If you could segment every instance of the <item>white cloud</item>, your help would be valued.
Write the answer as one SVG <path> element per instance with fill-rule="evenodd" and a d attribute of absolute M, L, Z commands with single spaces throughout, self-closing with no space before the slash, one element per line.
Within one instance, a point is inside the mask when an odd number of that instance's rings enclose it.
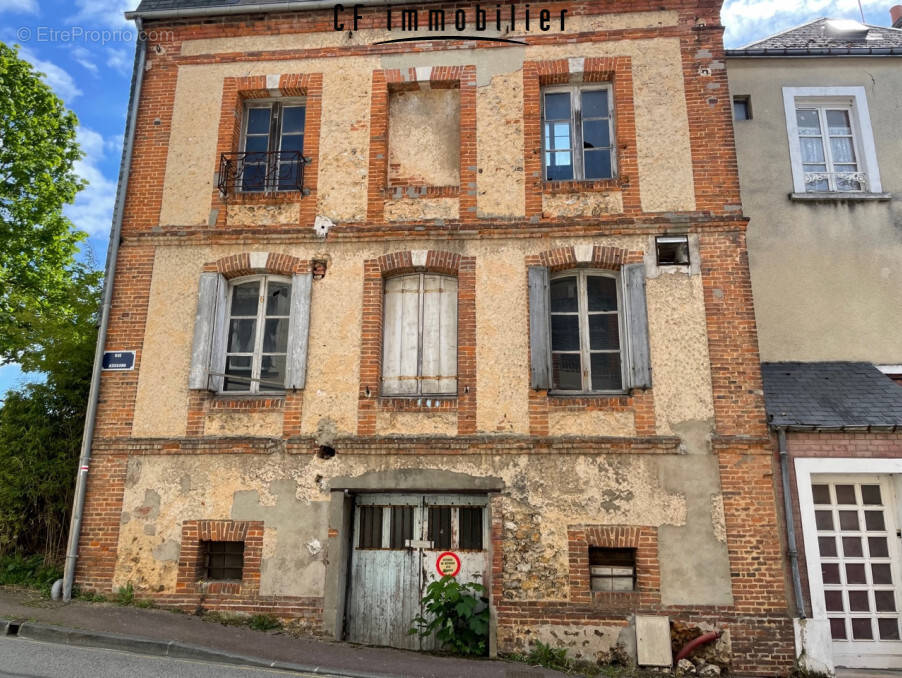
<path fill-rule="evenodd" d="M 75 0 L 74 4 L 77 9 L 77 13 L 68 18 L 67 21 L 93 28 L 112 27 L 123 28 L 127 26 L 133 26 L 132 22 L 128 21 L 124 18 L 124 12 L 132 10 L 137 6 L 136 0 Z"/>
<path fill-rule="evenodd" d="M 124 48 L 120 49 L 107 49 L 107 66 L 124 75 L 130 75 L 133 67 L 133 49 Z"/>
<path fill-rule="evenodd" d="M 58 96 L 68 103 L 82 94 L 71 75 L 63 69 L 51 62 L 40 59 L 29 48 L 21 47 L 18 55 L 30 63 L 40 72 L 44 74 L 44 80 Z"/>
<path fill-rule="evenodd" d="M 106 235 L 110 228 L 116 191 L 116 181 L 104 175 L 100 165 L 109 151 L 110 157 L 117 158 L 121 147 L 116 144 L 116 138 L 106 139 L 96 131 L 83 127 L 78 128 L 78 140 L 84 154 L 83 158 L 76 163 L 75 172 L 88 182 L 88 186 L 78 194 L 74 203 L 65 209 L 65 213 L 72 221 L 75 227 L 86 232 L 90 235 Z"/>
<path fill-rule="evenodd" d="M 38 7 L 37 0 L 0 0 L 0 12 L 6 12 L 32 14 L 38 14 Z"/>
<path fill-rule="evenodd" d="M 72 55 L 76 62 L 77 62 L 93 74 L 97 75 L 99 71 L 98 67 L 91 58 L 93 55 L 91 51 L 84 47 L 80 46 L 76 46 L 72 48 Z"/>
<path fill-rule="evenodd" d="M 721 16 L 723 24 L 726 28 L 724 39 L 727 48 L 735 48 L 820 17 L 861 19 L 857 0 L 725 0 Z M 861 4 L 865 11 L 867 22 L 885 26 L 889 20 L 888 8 L 891 3 L 884 0 L 862 0 Z"/>

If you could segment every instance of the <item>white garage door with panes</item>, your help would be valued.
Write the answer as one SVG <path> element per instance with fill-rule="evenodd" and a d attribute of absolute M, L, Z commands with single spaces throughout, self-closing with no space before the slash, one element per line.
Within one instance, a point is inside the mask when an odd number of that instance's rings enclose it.
<path fill-rule="evenodd" d="M 830 627 L 835 665 L 853 667 L 902 666 L 902 641 L 900 637 L 900 611 L 902 607 L 902 591 L 900 573 L 900 543 L 893 484 L 884 476 L 812 476 L 812 490 L 819 562 L 823 587 L 821 592 L 814 591 L 812 595 L 821 595 Z"/>
<path fill-rule="evenodd" d="M 486 585 L 488 532 L 487 500 L 485 496 L 424 494 L 383 494 L 357 495 L 355 502 L 354 529 L 348 594 L 347 639 L 352 642 L 412 649 L 434 649 L 435 641 L 408 634 L 412 620 L 421 610 L 420 601 L 428 584 L 440 578 L 436 563 L 440 555 L 450 551 L 459 557 L 461 565 L 457 578 L 461 583 L 474 582 Z"/>

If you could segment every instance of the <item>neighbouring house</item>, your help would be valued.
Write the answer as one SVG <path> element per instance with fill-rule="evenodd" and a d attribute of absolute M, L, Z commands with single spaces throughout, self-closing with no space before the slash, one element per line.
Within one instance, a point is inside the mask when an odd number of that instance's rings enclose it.
<path fill-rule="evenodd" d="M 406 633 L 426 584 L 445 573 L 488 587 L 491 652 L 521 651 L 541 640 L 588 659 L 602 658 L 619 642 L 649 665 L 671 663 L 671 620 L 683 639 L 713 628 L 724 632 L 717 649 L 739 673 L 774 676 L 793 662 L 792 626 L 785 588 L 772 451 L 765 414 L 718 2 L 536 3 L 505 6 L 499 14 L 471 2 L 398 7 L 289 2 L 143 0 L 131 14 L 146 37 L 138 46 L 121 197 L 114 224 L 114 275 L 95 428 L 81 476 L 87 499 L 77 536 L 77 586 L 107 592 L 131 584 L 137 596 L 173 607 L 275 614 L 324 637 L 417 649 L 431 644 Z"/>
<path fill-rule="evenodd" d="M 902 5 L 890 10 L 896 28 L 821 18 L 739 49 L 726 51 L 744 212 L 749 217 L 748 246 L 769 421 L 785 465 L 788 571 L 795 607 L 797 652 L 810 667 L 831 672 L 834 667 L 898 668 L 902 663 L 900 628 L 902 593 L 902 385 L 902 322 L 902 145 L 899 141 L 902 101 Z"/>

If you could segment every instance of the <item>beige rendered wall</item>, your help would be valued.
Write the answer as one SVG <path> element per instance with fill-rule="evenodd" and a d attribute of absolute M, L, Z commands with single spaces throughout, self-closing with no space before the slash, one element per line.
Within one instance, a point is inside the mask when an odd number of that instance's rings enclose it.
<path fill-rule="evenodd" d="M 323 90 L 317 213 L 340 223 L 365 220 L 372 73 L 375 69 L 474 64 L 477 71 L 478 214 L 489 217 L 516 217 L 524 215 L 523 195 L 522 61 L 578 57 L 627 56 L 631 58 L 635 108 L 636 139 L 641 205 L 646 212 L 690 211 L 695 207 L 688 125 L 678 38 L 653 39 L 469 50 L 376 56 L 190 65 L 179 66 L 160 218 L 161 225 L 203 225 L 209 221 L 218 129 L 211 121 L 219 120 L 224 77 L 294 73 L 323 73 Z M 342 39 L 343 34 L 330 33 L 198 40 L 183 44 L 183 55 L 211 54 L 219 51 L 292 49 L 321 46 Z M 673 12 L 648 12 L 593 18 L 617 28 L 673 24 Z M 598 195 L 587 208 L 588 215 L 621 211 L 619 196 Z M 429 218 L 455 218 L 446 206 L 434 204 Z M 357 32 L 353 40 L 376 40 L 378 31 Z M 574 205 L 550 205 L 551 210 L 563 214 L 574 214 Z M 395 211 L 395 218 L 405 218 L 402 205 Z"/>
<path fill-rule="evenodd" d="M 277 451 L 269 455 L 190 455 L 136 456 L 129 459 L 113 587 L 132 583 L 137 592 L 174 592 L 183 521 L 202 519 L 262 520 L 265 524 L 260 595 L 323 596 L 325 565 L 329 560 L 327 511 L 331 478 L 394 470 L 449 471 L 474 476 L 499 478 L 503 483 L 505 588 L 515 600 L 565 600 L 569 597 L 567 526 L 575 524 L 647 525 L 659 528 L 662 597 L 666 604 L 731 604 L 729 564 L 723 533 L 723 519 L 716 461 L 712 456 L 656 455 L 501 455 L 361 456 L 340 454 L 329 460 Z M 681 563 L 705 561 L 704 572 L 693 573 Z"/>
<path fill-rule="evenodd" d="M 902 184 L 902 146 L 899 135 L 902 106 L 902 58 L 728 59 L 731 94 L 751 96 L 753 120 L 734 122 L 744 211 L 749 217 L 748 246 L 762 361 L 798 360 L 805 361 L 852 360 L 902 364 Z M 787 198 L 793 189 L 782 90 L 783 86 L 863 86 L 866 92 L 883 191 L 894 194 L 890 202 L 800 202 Z"/>
<path fill-rule="evenodd" d="M 525 258 L 546 249 L 578 245 L 597 245 L 644 251 L 650 241 L 645 235 L 601 238 L 550 238 L 539 244 L 518 238 L 457 241 L 418 241 L 415 249 L 445 250 L 476 258 L 477 389 L 477 430 L 489 433 L 528 433 L 528 314 Z M 307 381 L 303 405 L 302 434 L 314 434 L 321 425 L 332 427 L 340 434 L 354 434 L 357 418 L 364 260 L 412 247 L 410 242 L 388 240 L 375 243 L 334 242 L 302 244 L 269 248 L 305 259 L 327 259 L 328 274 L 313 287 Z M 239 246 L 175 246 L 157 247 L 133 424 L 135 437 L 175 437 L 185 435 L 188 403 L 188 373 L 199 277 L 204 263 L 248 250 Z M 681 273 L 650 277 L 647 292 L 657 428 L 661 435 L 672 435 L 682 425 L 698 421 L 709 430 L 713 411 L 701 275 Z M 550 421 L 552 435 L 635 435 L 632 415 L 581 412 L 556 415 Z M 437 412 L 379 417 L 376 433 L 457 434 L 456 418 Z M 278 435 L 280 418 L 264 411 L 252 411 L 239 417 L 227 416 L 211 424 L 218 435 Z"/>

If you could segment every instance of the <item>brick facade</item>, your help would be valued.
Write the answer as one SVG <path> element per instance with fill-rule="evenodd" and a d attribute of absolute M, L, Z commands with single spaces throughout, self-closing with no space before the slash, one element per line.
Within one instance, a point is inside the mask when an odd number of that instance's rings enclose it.
<path fill-rule="evenodd" d="M 792 664 L 792 634 L 786 604 L 770 442 L 766 436 L 755 330 L 726 85 L 717 2 L 663 2 L 677 19 L 667 26 L 585 31 L 571 34 L 531 33 L 522 70 L 522 131 L 523 157 L 511 174 L 523 177 L 521 215 L 480 218 L 476 210 L 482 172 L 476 146 L 480 67 L 464 42 L 440 41 L 401 45 L 352 40 L 340 46 L 287 46 L 235 51 L 189 51 L 188 41 L 332 35 L 332 10 L 152 23 L 167 40 L 150 46 L 153 64 L 146 73 L 137 119 L 133 167 L 128 189 L 107 350 L 137 350 L 134 372 L 104 372 L 76 578 L 79 586 L 108 592 L 115 589 L 118 573 L 129 460 L 160 464 L 246 462 L 247 476 L 231 490 L 259 493 L 261 512 L 277 500 L 267 494 L 281 477 L 272 468 L 314 460 L 324 440 L 320 424 L 342 419 L 329 408 L 350 407 L 352 424 L 326 437 L 338 461 L 296 472 L 289 480 L 326 489 L 303 497 L 303 517 L 328 498 L 329 476 L 444 464 L 456 473 L 495 476 L 505 462 L 521 464 L 505 493 L 491 496 L 491 600 L 498 619 L 497 648 L 506 652 L 518 646 L 517 626 L 554 624 L 626 626 L 635 612 L 665 615 L 731 629 L 735 671 L 774 676 Z M 639 467 L 667 457 L 693 462 L 683 438 L 659 423 L 655 388 L 610 396 L 559 398 L 518 386 L 528 368 L 528 342 L 509 349 L 511 392 L 487 396 L 480 377 L 498 366 L 485 362 L 477 319 L 498 315 L 497 336 L 518 322 L 518 335 L 528 336 L 527 317 L 508 313 L 507 300 L 485 297 L 485 266 L 525 281 L 529 264 L 563 270 L 586 265 L 611 271 L 643 260 L 649 235 L 677 232 L 699 235 L 704 312 L 714 417 L 710 452 L 723 495 L 732 606 L 663 606 L 659 526 L 591 516 L 565 524 L 561 580 L 566 588 L 560 597 L 513 595 L 504 532 L 514 492 L 558 482 L 564 495 L 577 484 L 562 471 L 571 464 Z M 133 431 L 142 359 L 154 271 L 175 247 L 200 252 L 196 273 L 217 272 L 228 278 L 257 273 L 291 274 L 311 271 L 312 261 L 338 257 L 360 286 L 354 301 L 359 354 L 336 342 L 330 349 L 359 372 L 341 397 L 316 384 L 281 396 L 240 397 L 185 390 L 184 434 L 155 436 Z M 237 150 L 243 100 L 277 95 L 306 97 L 304 195 L 231 197 L 209 192 L 209 223 L 160 223 L 177 85 L 181 72 L 246 63 L 245 76 L 223 75 L 215 145 L 205 157 L 204 172 L 218 172 L 220 155 Z M 217 504 L 208 515 L 182 515 L 176 586 L 139 593 L 164 605 L 274 614 L 300 618 L 320 632 L 324 613 L 322 586 L 314 595 L 261 595 L 266 539 L 277 539 L 266 521 L 237 521 Z M 381 397 L 383 290 L 386 277 L 418 271 L 455 275 L 458 281 L 458 394 L 430 401 Z M 391 90 L 427 86 L 460 89 L 460 185 L 421 187 L 420 197 L 458 200 L 457 219 L 414 218 L 388 222 L 384 205 L 398 186 L 388 180 L 388 103 Z M 679 44 L 681 74 L 688 128 L 694 209 L 644 212 L 637 115 L 641 73 L 635 56 L 616 53 L 625 43 L 668 39 Z M 612 83 L 618 168 L 617 179 L 587 183 L 542 181 L 540 94 L 543 85 L 576 81 Z M 364 195 L 364 217 L 335 221 L 325 240 L 310 228 L 325 199 L 322 126 L 329 102 L 328 60 L 342 57 L 364 60 L 371 91 L 363 124 L 368 145 L 353 148 L 365 171 L 348 180 L 347 192 Z M 634 594 L 591 594 L 585 566 L 589 546 L 636 547 L 639 591 Z M 213 534 L 235 534 L 245 541 L 247 566 L 242 584 L 197 587 L 198 543 Z M 636 434 L 624 437 L 594 432 L 549 436 L 551 414 L 581 416 L 596 413 L 632 413 Z M 543 196 L 614 192 L 622 196 L 623 211 L 599 215 L 557 216 L 543 210 Z M 456 415 L 456 435 L 379 435 L 377 421 L 380 412 L 427 418 L 436 413 Z M 208 434 L 210 415 L 251 416 L 280 413 L 282 431 L 270 436 Z M 232 222 L 230 206 L 298 205 L 299 219 L 279 224 Z M 481 430 L 480 411 L 507 397 L 525 410 L 523 430 Z M 529 56 L 529 51 L 575 44 L 610 47 L 615 56 L 574 59 Z M 623 12 L 615 3 L 552 3 L 548 9 L 584 18 Z M 378 59 L 433 54 L 439 63 L 458 58 L 453 66 L 378 68 Z M 556 478 L 531 476 L 531 466 L 549 458 L 561 465 Z M 383 9 L 362 8 L 360 28 L 379 28 Z M 630 12 L 660 12 L 662 3 L 631 3 Z M 592 245 L 589 261 L 578 261 L 574 240 Z M 498 252 L 477 258 L 473 246 L 497 242 Z M 330 523 L 317 537 L 349 538 Z M 250 265 L 255 252 L 268 252 L 263 270 Z M 424 266 L 414 266 L 414 252 L 427 250 Z M 328 344 L 329 336 L 311 334 L 311 343 Z M 481 42 L 491 60 L 499 45 Z M 582 490 L 587 502 L 596 488 L 591 481 Z M 192 323 L 194 308 L 186 308 L 183 322 Z"/>

